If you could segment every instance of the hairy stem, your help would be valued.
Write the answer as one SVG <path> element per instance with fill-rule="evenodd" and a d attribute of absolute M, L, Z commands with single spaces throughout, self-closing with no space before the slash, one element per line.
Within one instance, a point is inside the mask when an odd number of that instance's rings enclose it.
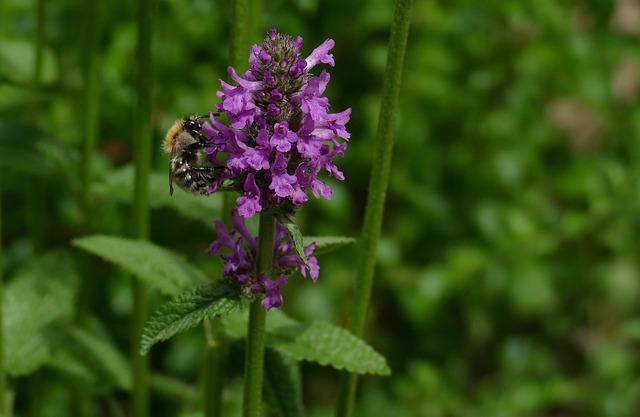
<path fill-rule="evenodd" d="M 3 326 L 0 326 L 0 415 L 9 415 L 9 411 L 7 408 L 7 381 L 5 372 L 4 349 L 4 335 Z M 0 323 L 3 323 L 3 315 L 2 300 L 4 300 L 4 289 L 2 261 L 2 223 L 1 188 L 2 190 L 1 181 L 2 170 L 0 166 Z"/>
<path fill-rule="evenodd" d="M 264 354 L 266 330 L 266 309 L 262 306 L 260 298 L 252 302 L 250 307 L 248 331 L 245 361 L 245 374 L 243 408 L 243 417 L 259 417 L 260 409 L 262 398 L 262 392 L 264 361 Z M 275 225 L 275 220 L 272 216 L 265 214 L 260 214 L 260 220 L 257 259 L 257 274 L 264 274 L 270 277 L 272 268 Z"/>
<path fill-rule="evenodd" d="M 386 68 L 384 79 L 377 134 L 372 165 L 373 167 L 369 187 L 362 234 L 360 242 L 360 253 L 353 303 L 349 323 L 349 330 L 359 337 L 363 332 L 371 291 L 376 261 L 376 251 L 382 223 L 393 148 L 393 135 L 396 125 L 396 117 L 399 105 L 399 92 L 413 0 L 396 0 L 394 15 L 391 27 Z M 352 415 L 357 379 L 356 374 L 342 373 L 340 381 L 336 417 L 348 417 Z"/>
<path fill-rule="evenodd" d="M 206 340 L 207 340 L 203 366 L 204 370 L 202 392 L 203 398 L 204 417 L 217 417 L 221 415 L 222 401 L 222 395 L 226 370 L 226 366 L 229 349 L 228 339 L 223 330 L 219 319 L 215 319 L 210 321 L 205 321 L 204 325 Z"/>

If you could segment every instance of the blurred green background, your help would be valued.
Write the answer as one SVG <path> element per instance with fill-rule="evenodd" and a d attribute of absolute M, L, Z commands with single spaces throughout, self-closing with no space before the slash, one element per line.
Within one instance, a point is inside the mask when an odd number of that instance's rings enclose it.
<path fill-rule="evenodd" d="M 371 417 L 508 416 L 637 416 L 640 411 L 640 267 L 637 253 L 640 246 L 640 113 L 640 1 L 473 0 L 428 1 L 415 1 L 404 72 L 397 136 L 376 280 L 365 339 L 389 359 L 392 377 L 362 377 L 355 415 Z M 1 146 L 3 273 L 9 289 L 26 264 L 56 249 L 56 266 L 70 253 L 69 240 L 86 232 L 129 235 L 131 138 L 135 100 L 135 42 L 134 3 L 117 0 L 102 5 L 99 45 L 99 143 L 91 196 L 94 206 L 87 230 L 78 201 L 82 100 L 81 55 L 84 9 L 77 1 L 44 1 L 44 52 L 39 82 L 34 82 L 36 23 L 35 0 L 0 2 L 0 130 Z M 298 215 L 305 235 L 358 235 L 363 217 L 393 3 L 389 1 L 266 1 L 260 37 L 271 27 L 304 38 L 304 55 L 329 37 L 336 41 L 328 93 L 334 112 L 352 107 L 350 147 L 339 163 L 347 180 L 335 183 L 332 201 L 311 201 Z M 207 272 L 215 271 L 214 261 L 203 251 L 213 239 L 218 197 L 212 197 L 199 209 L 181 192 L 168 204 L 167 157 L 159 151 L 163 134 L 174 120 L 186 114 L 202 114 L 215 108 L 219 77 L 225 79 L 228 64 L 229 4 L 223 1 L 158 0 L 155 15 L 153 82 L 154 168 L 159 179 L 151 185 L 151 240 L 181 253 Z M 321 276 L 316 285 L 295 276 L 284 289 L 284 311 L 301 320 L 321 319 L 345 325 L 354 275 L 355 248 L 320 256 Z M 13 382 L 17 415 L 66 416 L 73 400 L 67 389 L 93 373 L 90 366 L 75 375 L 54 348 L 36 368 L 16 373 Z M 111 266 L 93 260 L 90 268 L 80 259 L 77 273 L 90 276 L 96 289 L 83 308 L 85 319 L 125 357 L 130 311 L 129 280 Z M 152 368 L 194 391 L 201 365 L 202 331 L 197 328 L 153 349 Z M 303 364 L 304 401 L 309 417 L 332 416 L 338 372 L 315 365 Z M 94 375 L 93 385 L 85 385 L 93 415 L 108 415 L 128 398 L 123 386 Z M 154 416 L 168 416 L 190 411 L 179 398 L 153 392 Z M 236 376 L 225 394 L 228 409 L 235 411 L 240 395 Z M 188 208 L 176 211 L 177 200 Z M 155 294 L 154 307 L 164 300 Z M 40 394 L 37 411 L 32 399 Z"/>

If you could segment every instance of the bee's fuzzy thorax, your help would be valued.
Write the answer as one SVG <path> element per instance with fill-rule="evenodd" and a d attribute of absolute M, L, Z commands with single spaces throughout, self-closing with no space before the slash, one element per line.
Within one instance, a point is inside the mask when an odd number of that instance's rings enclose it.
<path fill-rule="evenodd" d="M 171 153 L 175 143 L 177 136 L 183 131 L 184 127 L 184 119 L 180 119 L 175 122 L 168 131 L 163 144 L 163 148 L 166 153 Z"/>

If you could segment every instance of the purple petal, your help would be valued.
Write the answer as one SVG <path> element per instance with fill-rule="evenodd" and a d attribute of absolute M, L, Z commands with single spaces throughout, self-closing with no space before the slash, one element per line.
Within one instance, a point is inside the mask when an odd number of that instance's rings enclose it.
<path fill-rule="evenodd" d="M 327 52 L 332 49 L 335 43 L 332 39 L 327 39 L 319 46 L 312 51 L 311 55 L 304 60 L 307 62 L 306 70 L 309 70 L 319 63 L 323 63 L 334 67 L 334 63 L 333 56 Z"/>

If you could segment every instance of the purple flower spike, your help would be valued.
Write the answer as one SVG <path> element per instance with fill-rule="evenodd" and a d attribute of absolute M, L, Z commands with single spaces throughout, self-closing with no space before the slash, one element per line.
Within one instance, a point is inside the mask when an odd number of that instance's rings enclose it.
<path fill-rule="evenodd" d="M 301 53 L 303 41 L 301 37 L 293 38 L 270 29 L 264 43 L 251 47 L 248 71 L 240 75 L 232 67 L 227 70 L 233 83 L 220 82 L 221 91 L 216 94 L 221 100 L 216 109 L 229 119 L 228 127 L 214 117 L 203 126 L 203 132 L 210 144 L 205 150 L 208 162 L 221 170 L 207 191 L 212 193 L 221 189 L 238 191 L 242 196 L 237 199 L 239 215 L 250 218 L 256 213 L 285 211 L 291 214 L 308 200 L 307 194 L 310 190 L 316 197 L 331 198 L 331 187 L 317 178 L 319 173 L 326 172 L 340 181 L 344 178 L 333 161 L 334 157 L 343 157 L 346 144 L 337 138 L 349 139 L 345 125 L 349 122 L 351 109 L 332 114 L 329 99 L 323 96 L 331 76 L 324 69 L 317 77 L 308 71 L 321 64 L 333 66 L 334 60 L 330 51 L 336 43 L 329 38 L 304 59 Z"/>

